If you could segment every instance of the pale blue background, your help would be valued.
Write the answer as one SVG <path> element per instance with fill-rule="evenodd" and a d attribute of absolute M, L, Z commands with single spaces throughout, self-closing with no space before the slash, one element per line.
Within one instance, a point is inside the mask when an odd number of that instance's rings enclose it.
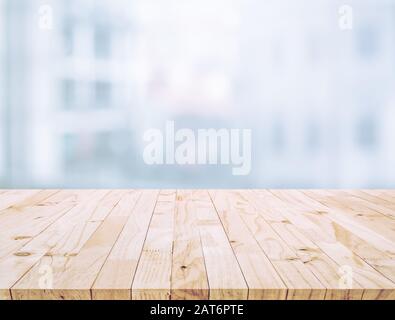
<path fill-rule="evenodd" d="M 395 187 L 395 1 L 377 0 L 342 1 L 330 0 L 110 0 L 47 0 L 0 0 L 0 187 L 218 187 L 377 188 Z M 253 130 L 252 170 L 250 176 L 234 177 L 227 166 L 146 166 L 142 159 L 142 133 L 150 127 L 164 128 L 166 120 L 174 120 L 178 128 L 244 128 Z M 345 3 L 353 7 L 353 30 L 339 29 L 339 7 Z M 40 6 L 46 4 L 53 9 L 52 30 L 40 29 Z"/>

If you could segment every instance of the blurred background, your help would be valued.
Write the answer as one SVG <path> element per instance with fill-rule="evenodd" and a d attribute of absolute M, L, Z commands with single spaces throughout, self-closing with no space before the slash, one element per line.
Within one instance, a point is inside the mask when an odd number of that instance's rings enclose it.
<path fill-rule="evenodd" d="M 0 0 L 0 188 L 65 187 L 122 188 L 126 187 L 291 188 L 395 188 L 395 0 L 297 0 Z M 143 132 L 150 128 L 164 129 L 166 120 L 174 120 L 177 128 L 235 128 L 252 130 L 252 170 L 249 176 L 232 176 L 230 167 L 217 165 L 175 166 L 148 166 L 143 161 Z M 345 30 L 339 27 L 339 9 L 344 3 L 352 7 L 353 28 Z"/>

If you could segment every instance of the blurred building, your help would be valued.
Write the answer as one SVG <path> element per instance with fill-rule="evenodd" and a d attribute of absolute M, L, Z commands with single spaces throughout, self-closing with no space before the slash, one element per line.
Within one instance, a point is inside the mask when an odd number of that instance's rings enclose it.
<path fill-rule="evenodd" d="M 130 81 L 131 39 L 133 28 L 133 23 L 128 10 L 124 10 L 128 5 L 128 1 L 111 1 L 110 7 L 106 1 L 47 1 L 44 6 L 41 1 L 4 1 L 7 20 L 7 28 L 5 34 L 10 37 L 8 52 L 5 65 L 9 67 L 7 79 L 8 89 L 6 103 L 11 114 L 9 156 L 10 169 L 8 173 L 13 184 L 17 186 L 28 185 L 32 183 L 48 185 L 88 185 L 102 181 L 110 185 L 121 183 L 129 169 L 132 138 L 130 136 L 133 119 L 129 119 L 133 93 Z"/>
<path fill-rule="evenodd" d="M 395 145 L 390 141 L 395 132 L 392 128 L 395 123 L 394 111 L 395 63 L 395 1 L 348 1 L 353 9 L 353 30 L 341 30 L 338 25 L 338 10 L 344 3 L 340 1 L 266 1 L 260 5 L 254 0 L 245 2 L 243 9 L 242 46 L 240 72 L 236 80 L 240 84 L 238 96 L 241 114 L 256 115 L 249 120 L 252 127 L 257 128 L 255 138 L 255 159 L 254 164 L 260 185 L 279 187 L 364 187 L 395 186 L 395 177 L 393 167 Z"/>
<path fill-rule="evenodd" d="M 395 187 L 395 144 L 391 141 L 395 134 L 395 0 L 350 0 L 353 10 L 353 30 L 341 30 L 338 25 L 340 0 L 266 0 L 193 0 L 189 1 L 123 0 L 0 0 L 0 187 L 64 186 L 115 187 L 167 186 L 194 187 Z M 252 171 L 249 177 L 232 177 L 229 169 L 218 166 L 179 166 L 149 167 L 142 162 L 144 130 L 152 127 L 163 128 L 167 120 L 175 120 L 177 128 L 245 128 L 253 130 Z"/>

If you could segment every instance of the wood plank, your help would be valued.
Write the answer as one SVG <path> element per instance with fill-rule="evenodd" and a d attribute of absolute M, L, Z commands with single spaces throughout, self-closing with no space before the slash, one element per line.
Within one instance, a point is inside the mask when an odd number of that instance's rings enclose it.
<path fill-rule="evenodd" d="M 395 192 L 391 192 L 391 190 L 387 190 L 387 193 L 380 193 L 380 191 L 368 189 L 364 189 L 360 190 L 353 190 L 352 194 L 354 194 L 371 202 L 376 203 L 381 204 L 387 206 L 394 206 L 395 204 Z"/>
<path fill-rule="evenodd" d="M 390 219 L 390 223 L 395 224 L 395 212 L 392 210 L 381 205 L 378 205 L 373 202 L 367 201 L 361 197 L 356 196 L 356 195 L 353 191 L 333 190 L 325 190 L 327 195 L 333 200 L 337 202 L 341 205 L 345 206 L 355 211 L 362 212 L 372 215 L 382 214 L 381 220 L 386 218 Z"/>
<path fill-rule="evenodd" d="M 171 289 L 172 257 L 173 238 L 176 192 L 175 190 L 162 190 L 159 195 L 141 255 L 132 286 L 132 300 L 169 300 Z"/>
<path fill-rule="evenodd" d="M 395 203 L 395 191 L 393 190 L 374 190 L 368 189 L 370 190 L 362 190 L 363 192 L 378 198 L 382 200 L 386 201 L 390 203 Z"/>
<path fill-rule="evenodd" d="M 61 273 L 59 279 L 54 278 L 54 290 L 59 289 L 59 294 L 63 295 L 63 299 L 71 299 L 83 297 L 89 299 L 90 297 L 90 288 L 94 282 L 100 270 L 123 228 L 128 220 L 137 199 L 134 193 L 128 198 L 128 206 L 118 206 L 106 217 L 104 221 L 85 244 L 80 251 L 74 258 L 72 257 L 68 268 Z M 66 290 L 73 290 L 71 294 Z M 78 291 L 77 297 L 74 295 Z M 126 211 L 122 209 L 126 207 Z"/>
<path fill-rule="evenodd" d="M 20 224 L 21 219 L 11 225 L 6 225 L 4 216 L 13 215 L 31 208 L 36 205 L 39 204 L 50 196 L 55 194 L 59 190 L 35 190 L 32 192 L 29 190 L 0 190 L 0 244 L 1 242 L 0 251 L 0 257 L 4 256 L 14 248 L 15 241 L 24 239 L 13 238 L 10 242 L 7 243 L 8 239 L 5 234 L 5 230 L 9 230 Z M 11 300 L 11 294 L 9 289 L 0 289 L 0 300 Z"/>
<path fill-rule="evenodd" d="M 46 238 L 29 245 L 35 248 L 40 248 L 45 254 L 35 266 L 12 288 L 11 292 L 14 299 L 29 299 L 33 298 L 46 299 L 91 299 L 90 289 L 106 258 L 128 219 L 140 193 L 135 191 L 121 193 L 122 199 L 118 193 L 109 195 L 107 190 L 101 190 L 96 193 L 96 198 L 88 200 L 81 204 L 86 209 L 72 211 L 65 218 L 70 223 L 60 222 L 46 235 Z M 52 281 L 44 291 L 40 284 L 43 269 L 50 270 Z M 102 209 L 107 208 L 107 216 L 103 217 Z M 97 214 L 105 220 L 94 220 Z M 72 240 L 65 244 L 64 237 Z M 66 230 L 62 229 L 61 225 L 66 225 Z M 100 208 L 97 213 L 98 203 Z"/>
<path fill-rule="evenodd" d="M 50 223 L 58 218 L 59 210 L 56 210 L 60 207 L 70 207 L 75 205 L 74 199 L 78 197 L 79 191 L 63 191 L 54 193 L 49 197 L 47 197 L 39 202 L 27 204 L 23 206 L 16 207 L 16 206 L 6 210 L 3 215 L 0 216 L 0 232 L 3 246 L 7 242 L 15 242 L 15 240 L 25 240 L 31 238 L 42 230 Z M 0 257 L 2 256 L 2 252 L 0 250 Z"/>
<path fill-rule="evenodd" d="M 271 194 L 266 192 L 254 191 L 243 192 L 258 209 L 263 218 L 270 224 L 277 234 L 281 237 L 303 262 L 316 276 L 326 287 L 326 292 L 325 299 L 337 299 L 358 300 L 362 299 L 363 291 L 358 284 L 354 284 L 352 288 L 339 288 L 339 265 L 322 251 L 319 247 L 297 228 L 283 212 L 287 207 Z M 315 227 L 306 221 L 301 221 L 305 226 Z"/>
<path fill-rule="evenodd" d="M 8 209 L 12 206 L 18 206 L 19 202 L 22 202 L 37 194 L 41 192 L 41 190 L 8 190 L 8 191 L 1 195 L 0 198 L 0 216 L 4 210 Z M 26 200 L 29 201 L 31 200 Z"/>
<path fill-rule="evenodd" d="M 9 289 L 0 289 L 0 301 L 5 300 L 12 300 L 11 293 Z"/>
<path fill-rule="evenodd" d="M 210 197 L 206 190 L 193 190 L 184 194 L 187 205 L 188 212 L 192 212 L 196 217 L 198 222 L 197 226 L 200 234 L 207 275 L 209 288 L 209 300 L 221 300 L 244 299 L 248 298 L 248 288 L 235 255 Z"/>
<path fill-rule="evenodd" d="M 327 255 L 339 264 L 340 267 L 346 266 L 351 268 L 354 281 L 362 287 L 368 289 L 371 295 L 383 295 L 382 287 L 391 295 L 394 284 L 362 259 L 356 254 L 348 246 L 343 244 L 334 236 L 338 230 L 333 230 L 333 226 L 321 217 L 319 222 L 310 219 L 304 215 L 306 210 L 298 208 L 293 201 L 288 198 L 282 197 L 279 191 L 271 191 L 275 194 L 280 197 L 282 201 L 286 204 L 282 213 L 297 226 L 299 230 L 305 234 Z M 365 298 L 365 291 L 363 296 Z M 319 214 L 322 214 L 321 210 Z"/>
<path fill-rule="evenodd" d="M 356 198 L 365 206 L 383 214 L 392 219 L 395 219 L 395 197 L 392 202 L 372 195 L 365 191 L 359 190 L 353 190 L 351 191 L 343 191 L 343 194 L 347 194 L 349 198 L 350 197 Z"/>
<path fill-rule="evenodd" d="M 244 221 L 264 252 L 268 257 L 278 272 L 288 289 L 287 295 L 287 299 L 312 299 L 316 300 L 325 298 L 326 290 L 324 284 L 329 287 L 335 283 L 328 283 L 327 277 L 322 277 L 322 269 L 318 273 L 316 269 L 310 269 L 308 264 L 309 260 L 304 259 L 304 255 L 300 256 L 280 236 L 285 234 L 265 220 L 263 215 L 259 214 L 262 208 L 251 200 L 250 193 L 241 191 L 231 191 L 235 202 L 234 206 L 238 208 L 238 211 Z M 333 274 L 332 267 L 329 274 Z M 285 238 L 289 240 L 289 236 Z"/>
<path fill-rule="evenodd" d="M 248 299 L 285 299 L 287 294 L 287 288 L 271 262 L 262 250 L 250 232 L 241 218 L 237 208 L 234 205 L 234 200 L 229 192 L 221 190 L 217 190 L 209 192 L 232 247 L 240 265 L 245 279 L 249 288 Z"/>
<path fill-rule="evenodd" d="M 7 254 L 14 253 L 33 239 L 38 236 L 50 226 L 64 215 L 67 213 L 66 218 L 70 215 L 69 211 L 76 207 L 77 205 L 76 199 L 82 200 L 93 195 L 92 191 L 80 192 L 82 191 L 62 191 L 49 198 L 43 202 L 18 214 L 9 217 L 8 221 L 2 221 L 2 236 L 4 237 L 2 241 L 2 246 L 0 250 L 1 256 L 3 257 Z M 66 225 L 69 222 L 63 218 Z M 22 223 L 17 223 L 18 221 L 22 221 Z"/>
<path fill-rule="evenodd" d="M 393 259 L 395 258 L 395 246 L 394 242 L 389 240 L 383 235 L 367 226 L 362 224 L 352 216 L 346 214 L 341 210 L 337 208 L 330 207 L 318 201 L 320 196 L 315 195 L 312 191 L 304 190 L 303 193 L 310 199 L 306 200 L 305 198 L 306 205 L 308 205 L 315 208 L 316 212 L 324 214 L 329 214 L 330 218 L 353 234 L 362 239 L 366 242 L 375 247 Z"/>
<path fill-rule="evenodd" d="M 395 220 L 386 217 L 379 213 L 349 200 L 348 201 L 333 194 L 332 192 L 324 190 L 317 190 L 308 192 L 313 194 L 316 200 L 328 207 L 341 210 L 342 214 L 349 217 L 358 224 L 366 227 L 376 232 L 391 241 L 395 243 Z"/>
<path fill-rule="evenodd" d="M 0 190 L 0 244 L 0 299 L 253 299 L 395 299 L 395 221 L 393 217 L 395 205 L 395 190 L 141 190 Z M 351 281 L 347 284 L 342 283 L 345 278 Z"/>
<path fill-rule="evenodd" d="M 92 299 L 117 299 L 130 300 L 132 297 L 131 289 L 134 276 L 137 268 L 138 262 L 154 209 L 158 196 L 159 190 L 143 190 L 131 215 L 117 241 L 99 273 L 92 287 Z"/>
<path fill-rule="evenodd" d="M 362 239 L 352 232 L 352 226 L 351 231 L 345 228 L 336 222 L 337 221 L 336 217 L 332 217 L 330 213 L 318 216 L 312 211 L 305 214 L 307 216 L 317 224 L 321 225 L 324 230 L 331 232 L 331 236 L 346 246 L 376 270 L 394 283 L 395 283 L 395 260 L 385 252 L 382 251 L 370 243 Z M 305 201 L 312 205 L 313 203 L 311 199 L 307 199 L 306 195 L 299 193 L 299 199 L 306 197 Z M 324 212 L 325 206 L 320 212 Z M 317 208 L 316 204 L 315 208 Z"/>
<path fill-rule="evenodd" d="M 40 216 L 45 209 L 43 209 L 48 203 L 48 201 L 59 200 L 63 200 L 62 196 L 57 195 L 57 191 L 40 191 L 5 210 L 4 210 L 0 216 L 0 238 L 1 242 L 0 247 L 0 258 L 5 256 L 17 247 L 35 235 L 31 231 L 36 224 L 35 223 L 39 216 L 42 223 L 44 218 Z M 30 229 L 25 233 L 20 231 L 28 227 Z M 39 233 L 42 229 L 38 229 Z"/>
<path fill-rule="evenodd" d="M 174 231 L 173 258 L 171 288 L 171 300 L 177 300 L 192 299 L 207 300 L 209 297 L 209 290 L 202 245 L 199 232 L 197 227 L 198 221 L 193 211 L 189 211 L 189 193 L 185 190 L 177 190 L 176 209 Z"/>
<path fill-rule="evenodd" d="M 30 220 L 20 221 L 16 229 L 26 231 L 19 236 L 13 237 L 10 241 L 2 239 L 0 251 L 2 253 L 0 260 L 0 288 L 9 288 L 37 262 L 45 252 L 37 252 L 33 250 L 25 250 L 27 245 L 37 237 L 38 238 L 55 222 L 75 206 L 78 199 L 82 199 L 92 192 L 88 192 L 63 191 L 56 194 L 50 198 L 51 205 L 45 206 L 40 206 L 40 214 L 39 219 L 35 219 L 33 224 Z M 31 211 L 35 214 L 38 212 Z"/>
<path fill-rule="evenodd" d="M 7 208 L 0 211 L 0 224 L 3 225 L 4 221 L 9 217 L 13 215 L 19 214 L 27 209 L 44 202 L 44 201 L 58 192 L 60 190 L 36 190 L 38 191 L 33 193 L 33 194 L 26 197 L 24 196 L 12 203 L 12 205 Z M 0 198 L 0 208 L 2 203 L 2 198 Z"/>
<path fill-rule="evenodd" d="M 61 202 L 75 205 L 78 200 L 86 197 L 94 192 L 93 190 L 64 190 L 56 192 L 52 190 L 44 193 L 42 192 L 36 194 L 30 198 L 25 199 L 21 202 L 1 212 L 3 213 L 0 217 L 0 230 L 2 235 L 9 235 L 18 231 L 20 226 L 24 227 L 35 220 L 40 220 L 49 217 L 53 214 L 51 209 L 56 205 L 59 205 Z M 31 203 L 29 199 L 33 200 Z"/>

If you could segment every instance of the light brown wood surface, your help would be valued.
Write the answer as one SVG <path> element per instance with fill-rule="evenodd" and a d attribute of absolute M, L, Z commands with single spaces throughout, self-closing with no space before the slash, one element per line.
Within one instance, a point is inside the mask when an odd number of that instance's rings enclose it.
<path fill-rule="evenodd" d="M 395 191 L 389 190 L 0 190 L 0 300 L 10 299 L 208 299 L 395 299 Z"/>

